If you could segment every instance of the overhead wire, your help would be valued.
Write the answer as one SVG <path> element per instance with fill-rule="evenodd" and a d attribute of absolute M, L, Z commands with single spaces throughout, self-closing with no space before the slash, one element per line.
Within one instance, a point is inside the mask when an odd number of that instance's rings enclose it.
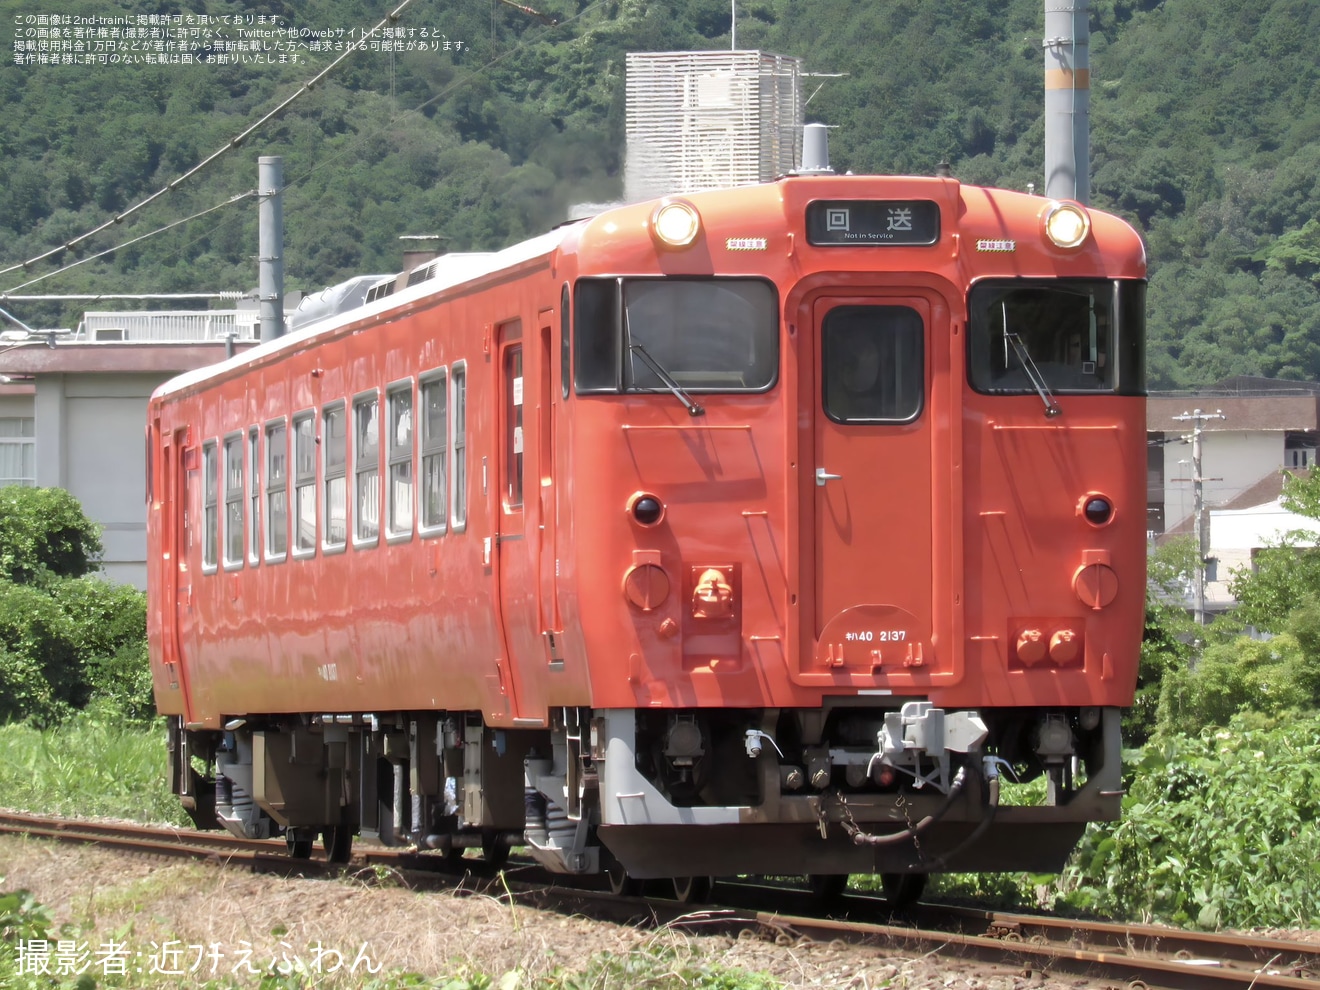
<path fill-rule="evenodd" d="M 289 106 L 308 92 L 349 56 L 366 45 L 367 41 L 383 27 L 396 21 L 401 13 L 414 0 L 402 0 L 398 7 L 389 13 L 359 40 L 353 43 L 320 72 L 291 95 L 219 149 L 156 192 L 88 232 L 65 242 L 59 246 L 25 261 L 0 270 L 0 276 L 21 269 L 26 270 L 32 265 L 69 249 L 124 220 L 162 196 L 177 189 L 181 184 L 242 144 L 245 140 L 266 123 L 280 114 Z"/>
<path fill-rule="evenodd" d="M 225 201 L 193 215 L 170 223 L 154 230 L 90 255 L 50 272 L 46 273 L 0 293 L 0 297 L 7 297 L 13 293 L 47 279 L 64 273 L 87 262 L 95 260 L 142 241 L 232 205 L 236 202 L 253 197 L 257 194 L 255 190 L 250 190 L 231 197 Z"/>
<path fill-rule="evenodd" d="M 288 98 L 230 141 L 225 146 L 149 197 L 89 232 L 24 262 L 0 270 L 0 275 L 22 269 L 73 247 L 119 222 L 175 188 L 232 149 L 237 147 L 254 132 L 311 89 L 352 52 L 362 48 L 370 37 L 388 23 L 392 23 L 413 0 L 405 0 L 357 42 Z M 256 190 L 249 190 L 188 218 L 171 223 L 4 291 L 0 291 L 0 296 L 4 296 L 48 278 L 61 274 L 88 261 L 104 257 L 132 244 L 145 240 L 256 194 Z M 391 125 L 420 112 L 523 50 L 529 43 L 521 40 L 517 45 L 449 84 L 428 99 L 390 119 Z M 299 184 L 318 171 L 350 153 L 354 149 L 351 142 L 347 147 L 286 182 L 283 190 Z M 606 0 L 598 0 L 553 26 L 566 25 L 602 6 Z M 211 234 L 213 230 L 188 243 L 193 243 Z"/>

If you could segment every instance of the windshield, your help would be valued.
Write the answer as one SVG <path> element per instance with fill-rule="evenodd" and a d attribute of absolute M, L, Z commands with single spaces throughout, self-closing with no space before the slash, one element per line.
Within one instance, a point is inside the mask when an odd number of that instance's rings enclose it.
<path fill-rule="evenodd" d="M 576 289 L 575 379 L 577 392 L 671 391 L 671 384 L 690 392 L 762 391 L 775 382 L 778 365 L 778 303 L 774 285 L 761 279 L 582 279 Z"/>
<path fill-rule="evenodd" d="M 969 372 L 971 384 L 977 391 L 1000 394 L 1034 394 L 1040 392 L 1115 392 L 1123 394 L 1144 394 L 1144 283 L 1095 280 L 1016 280 L 977 284 L 970 293 Z"/>

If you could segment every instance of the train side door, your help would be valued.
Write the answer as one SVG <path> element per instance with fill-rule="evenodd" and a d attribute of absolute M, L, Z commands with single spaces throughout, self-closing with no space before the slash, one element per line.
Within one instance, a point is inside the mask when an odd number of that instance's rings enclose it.
<path fill-rule="evenodd" d="M 161 556 L 157 564 L 164 595 L 161 620 L 163 624 L 161 641 L 162 658 L 170 684 L 179 686 L 185 723 L 194 721 L 193 702 L 188 682 L 189 670 L 185 645 L 192 618 L 192 583 L 187 554 L 189 542 L 189 500 L 188 472 L 199 451 L 189 447 L 189 430 L 182 429 L 162 434 L 162 461 L 163 503 L 160 510 Z"/>
<path fill-rule="evenodd" d="M 510 700 L 510 709 L 516 721 L 520 715 L 519 695 L 522 682 L 519 670 L 542 652 L 537 601 L 537 576 L 533 559 L 533 542 L 527 538 L 526 486 L 525 481 L 527 421 L 527 410 L 535 411 L 535 396 L 528 394 L 533 377 L 525 375 L 525 351 L 520 320 L 498 326 L 496 442 L 494 464 L 495 517 L 497 521 L 493 562 L 497 572 L 499 611 L 505 655 L 501 660 L 501 683 Z"/>
<path fill-rule="evenodd" d="M 942 304 L 914 293 L 817 298 L 811 305 L 815 362 L 811 427 L 813 456 L 807 463 L 804 534 L 811 545 L 806 558 L 814 565 L 814 585 L 808 601 L 813 618 L 805 616 L 801 672 L 848 675 L 850 681 L 881 684 L 894 673 L 928 672 L 932 663 L 933 539 L 936 491 L 932 476 L 933 424 L 938 420 L 931 402 L 932 339 L 947 339 L 947 314 Z"/>
<path fill-rule="evenodd" d="M 539 332 L 539 378 L 536 415 L 537 455 L 536 473 L 539 502 L 538 549 L 540 624 L 548 663 L 562 665 L 562 622 L 559 609 L 557 553 L 557 528 L 559 508 L 559 493 L 556 475 L 556 456 L 555 445 L 562 406 L 556 400 L 552 370 L 554 366 L 553 333 L 550 323 L 552 311 L 542 311 Z"/>

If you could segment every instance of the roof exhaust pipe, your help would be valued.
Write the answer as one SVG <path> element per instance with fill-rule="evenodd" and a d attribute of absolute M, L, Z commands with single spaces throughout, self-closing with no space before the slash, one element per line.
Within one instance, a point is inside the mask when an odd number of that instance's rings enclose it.
<path fill-rule="evenodd" d="M 803 175 L 831 175 L 835 172 L 829 165 L 828 136 L 827 124 L 811 123 L 804 126 L 802 158 L 801 164 L 796 174 Z"/>

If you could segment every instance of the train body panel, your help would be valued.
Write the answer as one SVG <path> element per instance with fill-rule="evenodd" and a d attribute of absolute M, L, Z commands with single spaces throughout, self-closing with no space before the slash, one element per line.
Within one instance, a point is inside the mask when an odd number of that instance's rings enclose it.
<path fill-rule="evenodd" d="M 162 388 L 152 400 L 151 643 L 158 707 L 174 718 L 175 786 L 191 808 L 217 806 L 215 821 L 245 833 L 351 830 L 438 847 L 525 842 L 551 867 L 577 873 L 613 866 L 637 876 L 678 875 L 684 862 L 725 863 L 728 871 L 825 872 L 1051 867 L 1087 821 L 1118 813 L 1118 709 L 1133 699 L 1144 601 L 1143 250 L 1138 236 L 1118 219 L 1034 197 L 938 179 L 823 176 L 625 206 L 490 256 L 441 258 L 396 293 Z M 997 809 L 1000 767 L 1048 778 L 1043 807 Z M 185 756 L 201 754 L 217 771 L 200 776 Z M 688 827 L 711 843 L 692 858 Z"/>

